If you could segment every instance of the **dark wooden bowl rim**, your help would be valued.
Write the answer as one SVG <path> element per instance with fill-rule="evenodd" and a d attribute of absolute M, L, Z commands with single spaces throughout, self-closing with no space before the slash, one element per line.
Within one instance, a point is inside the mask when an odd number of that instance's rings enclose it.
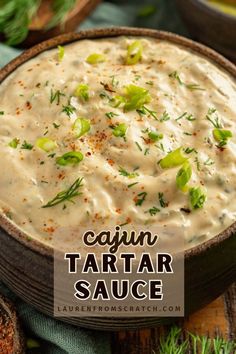
<path fill-rule="evenodd" d="M 236 24 L 236 16 L 226 13 L 222 11 L 216 7 L 215 6 L 211 6 L 207 1 L 203 0 L 189 0 L 194 3 L 198 6 L 198 7 L 206 12 L 210 15 L 212 16 L 212 15 L 219 19 L 220 22 L 221 18 L 223 20 L 231 21 L 231 22 Z"/>
<path fill-rule="evenodd" d="M 133 36 L 152 37 L 161 40 L 165 40 L 184 47 L 191 50 L 195 53 L 209 59 L 235 78 L 236 78 L 236 66 L 215 51 L 201 44 L 195 42 L 191 40 L 175 34 L 167 32 L 141 28 L 121 27 L 114 27 L 110 28 L 104 28 L 87 30 L 76 33 L 70 33 L 58 36 L 43 42 L 27 50 L 20 55 L 0 70 L 0 83 L 12 72 L 21 65 L 44 51 L 60 45 L 68 44 L 83 39 L 104 38 L 120 36 Z M 29 237 L 21 230 L 4 216 L 5 215 L 0 214 L 0 225 L 9 235 L 29 248 L 33 251 L 38 253 L 44 256 L 53 257 L 53 248 L 33 239 L 29 241 Z M 229 238 L 234 234 L 236 234 L 236 221 L 231 226 L 227 228 L 222 232 L 209 240 L 184 252 L 185 259 L 194 256 L 199 256 L 204 253 L 207 249 L 211 248 Z"/>

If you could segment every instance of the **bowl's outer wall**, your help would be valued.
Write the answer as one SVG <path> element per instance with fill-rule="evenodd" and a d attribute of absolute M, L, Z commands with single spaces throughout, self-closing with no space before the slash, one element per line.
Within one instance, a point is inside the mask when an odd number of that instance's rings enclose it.
<path fill-rule="evenodd" d="M 7 222 L 3 222 L 0 217 L 0 272 L 1 279 L 18 295 L 27 302 L 46 314 L 53 316 L 53 254 L 52 250 L 36 241 L 31 241 L 20 231 Z M 185 311 L 187 315 L 207 304 L 225 291 L 230 284 L 236 280 L 236 223 L 233 226 L 217 237 L 185 253 Z M 42 51 L 64 43 L 68 43 L 83 38 L 107 37 L 121 35 L 136 35 L 149 36 L 167 40 L 187 46 L 200 53 L 214 60 L 236 77 L 236 70 L 234 66 L 212 50 L 175 35 L 151 30 L 124 28 L 100 29 L 99 30 L 85 31 L 78 34 L 67 34 L 42 43 L 23 54 L 0 71 L 0 82 L 20 65 Z M 65 322 L 89 328 L 108 330 L 132 329 L 163 324 L 173 320 L 173 318 L 154 317 L 150 318 L 94 318 L 63 318 Z"/>
<path fill-rule="evenodd" d="M 203 2 L 198 0 L 176 0 L 178 6 L 183 19 L 187 26 L 193 38 L 197 39 L 206 44 L 212 47 L 234 61 L 236 61 L 236 42 L 235 38 L 236 34 L 236 17 L 226 15 L 223 13 L 209 6 Z"/>

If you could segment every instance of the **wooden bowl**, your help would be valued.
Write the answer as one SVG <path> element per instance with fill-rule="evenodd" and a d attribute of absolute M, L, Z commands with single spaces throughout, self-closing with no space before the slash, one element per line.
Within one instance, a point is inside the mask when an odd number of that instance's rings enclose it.
<path fill-rule="evenodd" d="M 190 32 L 192 37 L 210 46 L 223 54 L 227 57 L 236 62 L 236 42 L 235 38 L 236 28 L 236 17 L 225 13 L 210 5 L 204 0 L 176 0 L 180 13 Z"/>
<path fill-rule="evenodd" d="M 4 216 L 0 216 L 0 235 L 1 239 L 0 258 L 0 275 L 3 281 L 20 297 L 46 314 L 53 316 L 53 250 L 37 241 L 30 241 L 24 233 L 10 223 Z M 236 279 L 236 222 L 233 225 L 212 239 L 185 252 L 185 314 L 188 315 L 206 305 L 224 292 Z M 187 48 L 211 60 L 228 73 L 236 78 L 236 67 L 216 52 L 204 46 L 174 34 L 147 29 L 125 28 L 118 28 L 97 29 L 62 35 L 44 42 L 23 53 L 3 68 L 0 72 L 0 83 L 12 72 L 22 64 L 45 50 L 87 38 L 96 38 L 113 37 L 121 35 L 144 36 L 165 40 Z M 89 328 L 108 330 L 133 329 L 167 323 L 174 320 L 162 317 L 136 318 L 81 318 L 67 318 L 61 319 L 66 322 Z"/>
<path fill-rule="evenodd" d="M 2 329 L 0 333 L 0 347 L 1 353 L 21 354 L 25 354 L 25 341 L 24 337 L 16 311 L 12 303 L 0 294 L 0 325 Z M 5 338 L 6 339 L 2 339 L 2 337 Z"/>

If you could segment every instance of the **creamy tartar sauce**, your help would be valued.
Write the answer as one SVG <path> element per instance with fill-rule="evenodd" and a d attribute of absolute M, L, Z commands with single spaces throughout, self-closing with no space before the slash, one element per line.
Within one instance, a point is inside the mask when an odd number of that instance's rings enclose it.
<path fill-rule="evenodd" d="M 232 77 L 207 59 L 185 48 L 168 42 L 154 39 L 131 37 L 118 37 L 98 40 L 83 40 L 42 53 L 19 67 L 0 86 L 0 156 L 1 162 L 0 185 L 0 210 L 30 237 L 48 245 L 56 244 L 57 233 L 64 232 L 70 237 L 80 237 L 80 230 L 87 228 L 97 231 L 106 229 L 108 225 L 121 225 L 121 228 L 143 225 L 143 230 L 157 225 L 160 232 L 168 230 L 182 232 L 186 250 L 213 237 L 236 221 L 236 84 Z"/>

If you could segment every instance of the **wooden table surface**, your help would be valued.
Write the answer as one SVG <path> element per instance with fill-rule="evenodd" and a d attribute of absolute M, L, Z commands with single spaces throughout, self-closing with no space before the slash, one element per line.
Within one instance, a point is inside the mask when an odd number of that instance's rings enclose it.
<path fill-rule="evenodd" d="M 183 319 L 177 322 L 177 325 L 189 331 L 194 334 L 203 335 L 209 335 L 212 339 L 218 334 L 226 339 L 236 340 L 236 283 L 234 283 L 223 296 L 220 297 L 203 309 L 190 316 L 189 318 Z M 159 327 L 134 331 L 125 331 L 114 333 L 112 335 L 112 354 L 154 354 L 153 350 L 157 345 L 158 339 L 161 334 L 168 332 L 169 327 L 165 326 L 166 327 Z"/>

